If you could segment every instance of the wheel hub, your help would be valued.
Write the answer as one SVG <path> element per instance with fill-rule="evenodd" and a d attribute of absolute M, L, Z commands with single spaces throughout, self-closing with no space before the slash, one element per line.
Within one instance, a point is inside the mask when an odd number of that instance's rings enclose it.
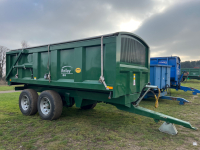
<path fill-rule="evenodd" d="M 26 111 L 27 110 L 28 110 L 30 106 L 30 102 L 28 96 L 27 95 L 23 95 L 22 100 L 21 98 L 21 103 L 22 109 Z"/>
<path fill-rule="evenodd" d="M 51 110 L 51 106 L 50 101 L 47 97 L 43 97 L 40 103 L 40 109 L 44 115 L 48 115 L 49 114 Z"/>

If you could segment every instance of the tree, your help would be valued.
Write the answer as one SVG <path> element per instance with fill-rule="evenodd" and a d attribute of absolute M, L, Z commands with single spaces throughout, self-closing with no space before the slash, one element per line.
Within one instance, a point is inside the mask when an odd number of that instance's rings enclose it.
<path fill-rule="evenodd" d="M 4 76 L 5 72 L 5 69 L 6 65 L 5 67 L 6 61 L 6 52 L 10 49 L 6 48 L 8 47 L 0 46 L 0 80 L 2 80 Z"/>
<path fill-rule="evenodd" d="M 197 67 L 195 68 L 200 67 L 200 60 L 196 60 L 198 61 L 189 61 L 181 62 L 181 68 L 192 68 Z"/>
<path fill-rule="evenodd" d="M 21 44 L 22 48 L 26 48 L 29 47 L 28 42 L 24 40 L 21 42 Z"/>

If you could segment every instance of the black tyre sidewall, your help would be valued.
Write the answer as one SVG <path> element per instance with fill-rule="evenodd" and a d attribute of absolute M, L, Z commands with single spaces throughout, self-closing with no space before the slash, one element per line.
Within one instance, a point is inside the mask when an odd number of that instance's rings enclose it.
<path fill-rule="evenodd" d="M 27 116 L 31 114 L 32 110 L 32 105 L 33 101 L 32 103 L 32 98 L 29 92 L 25 90 L 21 92 L 19 99 L 19 104 L 20 112 L 21 110 L 22 114 L 27 115 Z M 21 103 L 22 97 L 25 95 L 28 97 L 30 105 L 28 110 L 24 110 L 21 105 Z"/>
<path fill-rule="evenodd" d="M 54 116 L 54 112 L 55 108 L 54 100 L 50 93 L 43 91 L 45 92 L 41 93 L 38 99 L 37 108 L 38 108 L 38 112 L 40 116 L 43 120 L 52 120 L 53 116 Z M 50 103 L 50 105 L 51 109 L 49 114 L 47 115 L 43 114 L 40 108 L 40 104 L 43 97 L 47 97 L 49 99 Z"/>

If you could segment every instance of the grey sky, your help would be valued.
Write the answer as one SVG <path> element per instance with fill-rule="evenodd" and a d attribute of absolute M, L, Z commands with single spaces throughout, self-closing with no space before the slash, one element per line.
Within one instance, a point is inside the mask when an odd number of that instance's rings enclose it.
<path fill-rule="evenodd" d="M 167 56 L 176 55 L 180 56 L 182 60 L 200 60 L 200 28 L 200 0 L 122 0 L 100 0 L 81 0 L 77 1 L 65 0 L 59 0 L 55 1 L 51 0 L 34 0 L 30 1 L 24 0 L 0 0 L 0 45 L 5 46 L 11 49 L 15 49 L 20 48 L 20 44 L 22 40 L 27 40 L 31 46 L 35 46 L 43 44 L 53 43 L 82 38 L 120 31 L 134 32 L 145 40 L 151 48 L 151 56 Z"/>

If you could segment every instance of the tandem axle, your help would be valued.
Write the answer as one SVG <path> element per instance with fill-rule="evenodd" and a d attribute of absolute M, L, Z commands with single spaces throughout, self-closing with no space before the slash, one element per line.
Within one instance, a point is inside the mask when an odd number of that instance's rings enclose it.
<path fill-rule="evenodd" d="M 155 122 L 159 122 L 161 120 L 166 122 L 161 126 L 159 130 L 171 134 L 177 134 L 176 130 L 173 124 L 177 124 L 188 128 L 196 130 L 196 128 L 192 127 L 190 123 L 182 120 L 153 111 L 139 106 L 139 104 L 145 95 L 140 96 L 137 94 L 128 95 L 117 98 L 109 98 L 109 92 L 105 93 L 99 92 L 94 92 L 62 88 L 58 87 L 54 87 L 31 85 L 26 85 L 22 87 L 15 87 L 15 90 L 23 90 L 20 97 L 26 96 L 26 100 L 32 101 L 30 95 L 30 89 L 34 93 L 33 97 L 37 97 L 37 92 L 42 92 L 38 98 L 37 105 L 35 101 L 32 108 L 37 109 L 39 113 L 41 118 L 45 120 L 50 120 L 57 119 L 61 115 L 62 111 L 61 112 L 63 106 L 70 107 L 75 103 L 77 108 L 86 109 L 91 109 L 95 107 L 98 102 L 104 102 L 116 106 L 118 109 L 129 112 L 148 117 L 153 118 Z M 153 88 L 158 88 L 155 86 L 146 85 L 145 90 L 147 91 Z M 36 113 L 36 111 L 33 113 L 27 113 L 23 110 L 22 106 L 21 112 L 25 115 L 31 115 Z M 165 126 L 173 126 L 170 129 Z M 57 109 L 51 109 L 51 107 L 55 107 Z M 18 100 L 21 102 L 24 98 Z M 135 98 L 139 96 L 138 100 Z M 50 114 L 56 114 L 54 115 L 48 115 Z"/>

